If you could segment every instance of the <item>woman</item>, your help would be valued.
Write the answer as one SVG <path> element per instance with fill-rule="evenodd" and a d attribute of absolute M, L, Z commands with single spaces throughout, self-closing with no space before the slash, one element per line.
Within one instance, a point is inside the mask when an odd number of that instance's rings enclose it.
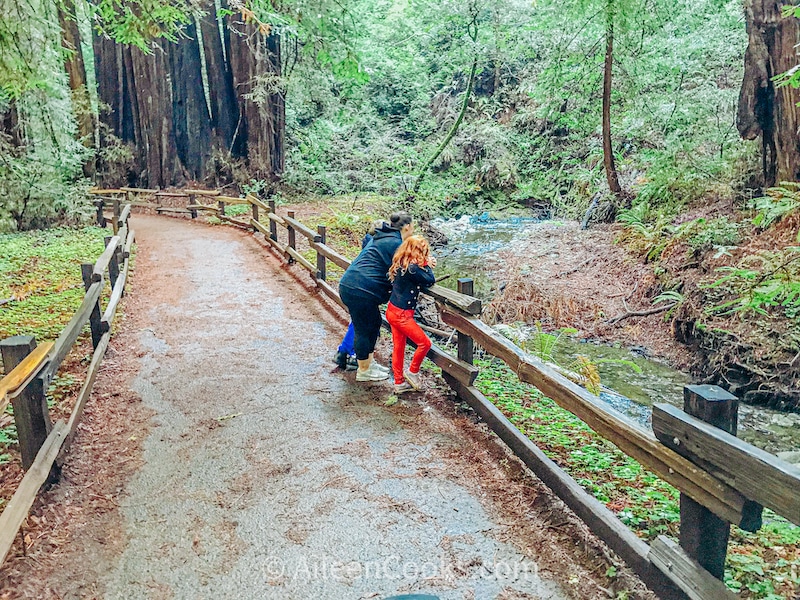
<path fill-rule="evenodd" d="M 412 218 L 408 213 L 399 212 L 391 215 L 388 223 L 376 229 L 372 242 L 366 246 L 345 272 L 339 283 L 339 293 L 342 300 L 349 310 L 355 333 L 354 345 L 358 366 L 356 381 L 380 381 L 389 378 L 389 369 L 373 361 L 373 353 L 379 334 L 382 321 L 380 305 L 387 302 L 393 289 L 387 275 L 395 252 L 405 238 L 413 234 Z"/>

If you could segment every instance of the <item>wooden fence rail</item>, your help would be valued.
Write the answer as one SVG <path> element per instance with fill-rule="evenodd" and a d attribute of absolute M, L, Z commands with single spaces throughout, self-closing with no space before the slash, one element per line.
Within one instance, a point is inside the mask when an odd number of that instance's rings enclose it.
<path fill-rule="evenodd" d="M 688 390 L 685 411 L 657 404 L 653 418 L 654 432 L 645 430 L 554 369 L 515 345 L 477 318 L 481 311 L 481 301 L 471 296 L 471 281 L 460 279 L 458 292 L 433 285 L 428 294 L 435 299 L 441 318 L 458 332 L 458 356 L 453 356 L 434 345 L 427 357 L 443 370 L 443 377 L 461 399 L 470 404 L 496 434 L 574 511 L 663 598 L 733 598 L 719 578 L 725 557 L 729 522 L 751 532 L 761 527 L 761 505 L 767 506 L 796 524 L 800 524 L 800 469 L 733 437 L 729 422 L 714 418 L 715 413 L 735 414 L 739 401 L 710 385 L 706 391 Z M 649 546 L 634 535 L 619 519 L 548 458 L 472 385 L 479 371 L 472 363 L 473 346 L 480 346 L 509 365 L 521 381 L 531 384 L 681 492 L 681 546 L 662 538 Z M 305 268 L 320 291 L 343 307 L 337 291 L 326 279 L 325 260 L 345 270 L 351 262 L 326 244 L 324 228 L 316 231 L 297 220 L 293 214 L 277 215 L 274 200 L 266 203 L 251 194 L 235 202 L 251 204 L 252 216 L 247 222 L 226 218 L 263 235 L 268 244 L 287 260 Z M 316 265 L 297 251 L 295 234 L 303 236 L 317 257 Z M 216 207 L 194 203 L 189 208 L 225 216 L 223 204 Z M 212 191 L 184 190 L 191 200 L 196 196 L 219 196 Z M 285 242 L 279 241 L 278 225 L 286 230 Z M 98 195 L 111 196 L 115 190 L 98 190 Z M 697 411 L 698 402 L 709 408 L 708 412 Z"/>
<path fill-rule="evenodd" d="M 0 341 L 0 348 L 7 375 L 0 380 L 0 406 L 4 409 L 9 399 L 12 403 L 23 468 L 26 472 L 20 484 L 0 516 L 0 564 L 5 560 L 40 488 L 48 481 L 59 477 L 57 458 L 65 452 L 74 436 L 111 336 L 110 329 L 127 280 L 130 252 L 136 235 L 128 226 L 130 204 L 121 209 L 116 205 L 113 221 L 117 235 L 107 239 L 106 248 L 95 263 L 82 265 L 86 292 L 81 304 L 56 341 L 37 346 L 33 336 L 17 336 Z M 87 323 L 91 326 L 94 350 L 85 381 L 77 398 L 68 422 L 51 423 L 46 402 L 46 390 Z M 112 292 L 102 317 L 100 311 L 100 300 L 107 272 L 112 284 Z M 98 225 L 106 223 L 101 200 L 98 209 Z M 117 190 L 103 190 L 104 193 L 113 193 Z"/>

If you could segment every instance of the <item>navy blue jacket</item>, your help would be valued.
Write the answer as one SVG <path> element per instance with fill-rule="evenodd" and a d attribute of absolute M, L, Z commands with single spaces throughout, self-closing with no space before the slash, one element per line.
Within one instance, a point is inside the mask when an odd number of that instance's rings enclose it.
<path fill-rule="evenodd" d="M 394 306 L 403 310 L 414 310 L 417 306 L 419 295 L 423 289 L 430 288 L 435 282 L 435 277 L 433 271 L 429 266 L 421 267 L 413 263 L 411 263 L 405 272 L 398 271 L 394 281 L 390 301 Z"/>
<path fill-rule="evenodd" d="M 343 275 L 338 286 L 344 287 L 359 295 L 372 298 L 379 304 L 387 302 L 391 293 L 392 287 L 387 274 L 395 252 L 402 242 L 400 231 L 385 224 L 380 228 L 376 230 L 371 242 L 367 244 Z"/>

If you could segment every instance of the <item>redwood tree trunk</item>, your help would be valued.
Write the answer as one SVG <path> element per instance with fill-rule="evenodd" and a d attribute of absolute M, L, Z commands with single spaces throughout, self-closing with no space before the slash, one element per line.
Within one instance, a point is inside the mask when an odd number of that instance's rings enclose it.
<path fill-rule="evenodd" d="M 610 116 L 611 102 L 613 58 L 614 30 L 614 21 L 613 0 L 608 0 L 606 10 L 606 47 L 604 69 L 602 104 L 602 136 L 603 142 L 604 164 L 609 189 L 616 199 L 617 205 L 621 205 L 624 199 L 616 168 L 611 139 L 611 120 Z"/>
<path fill-rule="evenodd" d="M 264 94 L 258 88 L 258 78 L 271 75 L 280 76 L 280 37 L 274 34 L 266 38 L 257 34 L 255 26 L 239 23 L 230 36 L 230 51 L 229 58 L 233 75 L 233 84 L 239 94 L 239 120 L 236 143 L 246 140 L 245 147 L 249 167 L 256 178 L 274 180 L 283 172 L 284 163 L 283 140 L 285 124 L 285 107 L 282 95 L 277 93 Z"/>
<path fill-rule="evenodd" d="M 131 107 L 135 117 L 133 121 L 135 144 L 142 156 L 146 171 L 144 182 L 147 186 L 160 188 L 183 183 L 185 177 L 181 167 L 177 152 L 173 118 L 173 100 L 165 48 L 170 42 L 161 42 L 152 54 L 146 55 L 136 48 L 126 48 L 130 61 L 132 76 L 130 80 L 135 82 Z"/>
<path fill-rule="evenodd" d="M 176 146 L 178 158 L 192 179 L 201 179 L 204 174 L 205 165 L 211 153 L 211 119 L 209 114 L 204 91 L 199 45 L 194 24 L 186 26 L 187 38 L 176 44 L 171 44 L 166 47 L 170 70 L 170 77 L 172 84 L 172 114 Z"/>
<path fill-rule="evenodd" d="M 15 100 L 12 100 L 4 113 L 0 113 L 0 132 L 6 136 L 9 143 L 13 146 L 17 147 L 22 145 L 22 134 L 19 119 L 19 114 Z"/>
<path fill-rule="evenodd" d="M 146 55 L 134 48 L 118 46 L 95 35 L 94 45 L 99 97 L 110 109 L 102 119 L 120 139 L 134 144 L 141 172 L 135 183 L 152 188 L 183 184 L 186 178 L 201 180 L 207 176 L 209 158 L 214 151 L 246 159 L 252 177 L 276 181 L 284 169 L 284 150 L 285 108 L 283 95 L 277 84 L 280 80 L 280 40 L 278 36 L 264 37 L 254 26 L 231 22 L 238 16 L 225 17 L 226 26 L 221 35 L 212 3 L 208 15 L 200 23 L 203 41 L 201 49 L 195 26 L 186 27 L 187 36 L 174 44 L 163 42 L 154 45 L 152 54 Z M 204 79 L 208 87 L 208 103 L 205 96 Z"/>
<path fill-rule="evenodd" d="M 108 38 L 94 34 L 93 39 L 93 51 L 98 94 L 98 99 L 100 103 L 100 119 L 117 137 L 122 138 L 123 100 L 124 79 L 123 75 L 122 60 L 123 47 L 116 44 Z"/>
<path fill-rule="evenodd" d="M 771 79 L 797 65 L 798 19 L 793 17 L 785 18 L 781 17 L 781 7 L 787 3 L 777 0 L 745 0 L 744 6 L 748 36 L 748 45 L 745 55 L 745 67 L 737 115 L 737 128 L 744 139 L 754 139 L 760 135 L 762 140 L 762 168 L 765 186 L 772 186 L 781 181 L 800 181 L 800 138 L 797 131 L 800 126 L 800 112 L 796 104 L 800 99 L 800 92 L 788 86 L 777 89 Z"/>
<path fill-rule="evenodd" d="M 96 123 L 90 104 L 89 96 L 86 81 L 86 72 L 81 45 L 81 40 L 75 13 L 75 6 L 73 0 L 62 0 L 56 5 L 61 32 L 62 45 L 69 52 L 65 58 L 65 69 L 68 75 L 70 88 L 72 92 L 79 137 L 84 145 L 88 147 L 94 147 Z M 89 160 L 84 165 L 83 169 L 86 176 L 91 177 L 95 175 L 95 164 L 93 160 Z"/>
<path fill-rule="evenodd" d="M 58 16 L 62 34 L 62 45 L 69 51 L 69 55 L 65 58 L 65 68 L 69 78 L 70 89 L 76 90 L 86 86 L 86 72 L 80 42 L 80 36 L 77 23 L 75 19 L 75 7 L 72 0 L 62 0 L 58 4 Z"/>
<path fill-rule="evenodd" d="M 218 22 L 213 3 L 211 3 L 209 11 L 201 20 L 201 27 L 203 38 L 203 49 L 207 68 L 211 113 L 211 124 L 216 137 L 215 145 L 223 151 L 229 151 L 233 157 L 244 157 L 247 148 L 242 144 L 235 145 L 234 140 L 239 119 L 239 109 L 237 95 L 234 88 L 230 62 L 227 58 L 227 50 L 230 46 L 229 41 L 230 32 L 227 27 L 220 28 Z"/>

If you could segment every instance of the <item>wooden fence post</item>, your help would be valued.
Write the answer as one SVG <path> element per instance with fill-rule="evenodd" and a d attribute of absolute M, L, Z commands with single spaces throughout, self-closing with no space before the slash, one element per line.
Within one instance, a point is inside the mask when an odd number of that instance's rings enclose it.
<path fill-rule="evenodd" d="M 219 202 L 218 200 L 218 205 L 219 211 L 221 215 L 225 215 L 226 214 L 225 211 L 226 206 L 225 202 L 220 200 Z"/>
<path fill-rule="evenodd" d="M 269 226 L 270 234 L 270 238 L 275 241 L 277 241 L 277 225 L 274 220 L 270 219 Z M 269 204 L 270 213 L 274 215 L 276 214 L 276 202 L 273 200 L 269 200 L 268 204 Z"/>
<path fill-rule="evenodd" d="M 115 251 L 110 260 L 108 268 L 109 270 L 109 276 L 112 288 L 116 283 L 119 273 L 119 266 L 118 253 Z M 109 236 L 104 238 L 106 248 L 110 242 L 112 238 Z M 86 276 L 83 272 L 85 287 L 86 285 Z M 119 249 L 120 245 L 118 244 L 117 248 Z M 124 240 L 122 243 L 124 244 Z"/>
<path fill-rule="evenodd" d="M 472 338 L 464 333 L 458 332 L 457 337 L 458 358 L 463 361 L 469 364 L 473 364 L 474 352 L 474 343 Z M 462 294 L 472 296 L 474 291 L 474 281 L 470 278 L 459 278 L 457 281 L 457 291 Z"/>
<path fill-rule="evenodd" d="M 716 516 L 709 510 L 681 492 L 680 497 L 680 544 L 690 557 L 696 561 L 715 577 L 722 580 L 724 575 L 724 567 L 730 530 L 730 524 Z M 684 412 L 733 435 L 737 435 L 738 415 L 738 398 L 719 387 L 710 385 L 692 385 L 684 387 Z"/>
<path fill-rule="evenodd" d="M 254 204 L 251 204 L 252 210 L 252 217 L 253 221 L 258 222 L 259 220 L 259 209 L 258 205 Z M 253 226 L 253 231 L 254 233 L 258 232 L 258 228 L 254 225 Z"/>
<path fill-rule="evenodd" d="M 11 400 L 17 432 L 23 468 L 26 471 L 33 463 L 38 452 L 52 429 L 52 424 L 49 417 L 47 405 L 43 378 L 37 377 L 29 383 L 19 395 Z M 28 335 L 23 336 L 16 336 L 0 341 L 0 352 L 2 356 L 5 372 L 8 373 L 22 361 L 36 346 L 35 337 Z"/>
<path fill-rule="evenodd" d="M 189 193 L 188 206 L 195 206 L 197 203 L 195 194 Z M 196 219 L 198 214 L 196 208 L 190 208 L 190 214 L 192 219 Z"/>
<path fill-rule="evenodd" d="M 103 214 L 105 201 L 102 198 L 95 201 L 96 210 L 97 212 L 96 217 L 98 226 L 104 228 L 106 227 L 106 220 Z"/>
<path fill-rule="evenodd" d="M 291 249 L 296 250 L 296 234 L 295 230 L 292 226 L 287 223 L 288 245 Z M 295 217 L 295 211 L 288 211 L 287 214 L 289 218 L 294 219 Z M 291 263 L 295 262 L 293 257 L 290 255 L 287 262 Z"/>
<path fill-rule="evenodd" d="M 89 319 L 93 346 L 96 349 L 103 335 L 102 326 L 102 318 L 99 298 L 94 307 Z M 94 265 L 90 263 L 83 263 L 81 267 L 85 290 L 91 288 Z"/>
<path fill-rule="evenodd" d="M 326 257 L 317 250 L 317 278 L 323 281 L 326 281 Z M 320 224 L 317 228 L 319 240 L 322 244 L 326 244 L 326 226 Z"/>

